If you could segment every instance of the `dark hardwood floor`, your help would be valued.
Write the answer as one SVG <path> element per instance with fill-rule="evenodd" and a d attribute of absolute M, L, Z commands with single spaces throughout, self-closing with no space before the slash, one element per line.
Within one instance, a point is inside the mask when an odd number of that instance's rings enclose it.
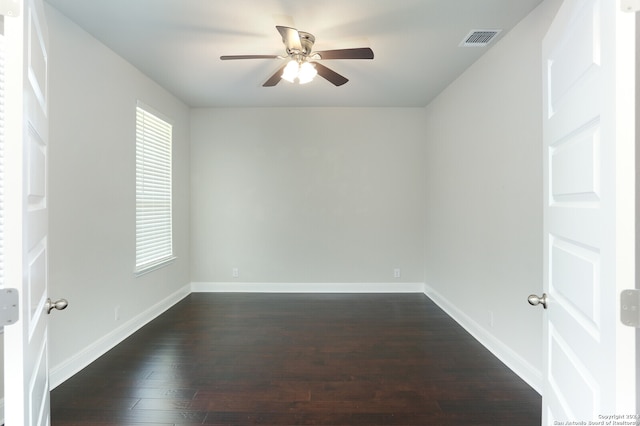
<path fill-rule="evenodd" d="M 53 426 L 90 425 L 255 425 L 540 425 L 541 397 L 484 348 L 425 296 L 418 294 L 237 294 L 193 293 L 53 391 L 51 395 L 51 413 Z"/>

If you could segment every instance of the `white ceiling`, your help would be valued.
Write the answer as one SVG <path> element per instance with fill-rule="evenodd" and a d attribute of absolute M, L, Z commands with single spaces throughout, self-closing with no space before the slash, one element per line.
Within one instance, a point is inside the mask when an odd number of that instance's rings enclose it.
<path fill-rule="evenodd" d="M 192 107 L 313 106 L 409 107 L 426 105 L 440 92 L 493 45 L 495 41 L 485 48 L 457 46 L 470 31 L 478 29 L 502 29 L 497 41 L 542 0 L 320 0 L 315 2 L 310 0 L 45 0 L 154 80 Z M 316 36 L 315 50 L 372 47 L 375 56 L 374 60 L 326 60 L 322 63 L 348 78 L 348 84 L 336 87 L 320 77 L 305 86 L 282 81 L 270 89 L 261 86 L 282 63 L 276 59 L 221 61 L 220 55 L 253 54 L 282 55 L 285 51 L 275 25 L 291 26 Z"/>

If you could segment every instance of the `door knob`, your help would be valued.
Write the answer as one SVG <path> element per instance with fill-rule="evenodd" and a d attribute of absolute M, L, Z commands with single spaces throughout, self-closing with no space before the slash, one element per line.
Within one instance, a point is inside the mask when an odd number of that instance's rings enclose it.
<path fill-rule="evenodd" d="M 45 304 L 45 309 L 48 315 L 49 313 L 50 315 L 51 310 L 55 309 L 58 310 L 64 310 L 68 305 L 68 301 L 65 299 L 60 299 L 55 302 L 52 302 L 50 298 L 48 298 Z"/>
<path fill-rule="evenodd" d="M 538 296 L 534 294 L 530 295 L 527 300 L 529 304 L 533 306 L 542 305 L 544 309 L 547 309 L 547 297 L 546 293 L 543 293 L 541 297 Z"/>

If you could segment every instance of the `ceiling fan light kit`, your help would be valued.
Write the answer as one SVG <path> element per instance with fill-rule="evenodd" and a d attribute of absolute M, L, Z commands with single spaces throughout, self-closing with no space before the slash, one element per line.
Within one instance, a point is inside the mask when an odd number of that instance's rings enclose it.
<path fill-rule="evenodd" d="M 291 60 L 285 67 L 282 74 L 281 78 L 292 83 L 294 83 L 297 78 L 299 84 L 305 84 L 310 82 L 314 79 L 317 74 L 317 71 L 314 66 L 310 63 L 305 61 L 300 63 L 296 60 Z"/>
<path fill-rule="evenodd" d="M 286 52 L 286 56 L 272 55 L 231 55 L 221 56 L 220 60 L 251 59 L 289 59 L 288 63 L 281 67 L 264 83 L 262 87 L 273 87 L 282 79 L 293 83 L 297 79 L 300 85 L 311 82 L 318 74 L 336 86 L 340 86 L 346 83 L 348 79 L 316 61 L 334 59 L 374 59 L 374 53 L 369 47 L 363 48 L 339 49 L 313 52 L 312 49 L 316 39 L 312 34 L 283 26 L 275 26 L 282 37 Z"/>

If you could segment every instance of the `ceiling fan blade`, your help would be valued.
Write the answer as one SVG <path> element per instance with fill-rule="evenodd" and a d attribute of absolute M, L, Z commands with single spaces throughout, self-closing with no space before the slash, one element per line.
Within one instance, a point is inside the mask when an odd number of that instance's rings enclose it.
<path fill-rule="evenodd" d="M 345 77 L 341 75 L 321 64 L 316 62 L 314 64 L 317 71 L 320 76 L 326 79 L 330 82 L 336 86 L 340 86 L 350 81 Z"/>
<path fill-rule="evenodd" d="M 320 55 L 320 58 L 324 60 L 327 59 L 374 59 L 374 54 L 371 48 L 360 48 L 342 49 L 332 50 L 318 51 L 313 53 Z"/>
<path fill-rule="evenodd" d="M 293 28 L 284 26 L 276 26 L 277 30 L 278 30 L 282 37 L 283 42 L 288 52 L 294 50 L 300 52 L 302 51 L 302 47 L 299 34 L 297 30 Z"/>
<path fill-rule="evenodd" d="M 226 60 L 247 59 L 274 59 L 281 58 L 280 56 L 276 55 L 225 55 L 220 57 L 221 60 Z"/>
<path fill-rule="evenodd" d="M 263 85 L 263 87 L 272 87 L 277 85 L 281 79 L 281 78 L 283 71 L 287 64 L 285 64 L 285 65 L 279 68 Z"/>

